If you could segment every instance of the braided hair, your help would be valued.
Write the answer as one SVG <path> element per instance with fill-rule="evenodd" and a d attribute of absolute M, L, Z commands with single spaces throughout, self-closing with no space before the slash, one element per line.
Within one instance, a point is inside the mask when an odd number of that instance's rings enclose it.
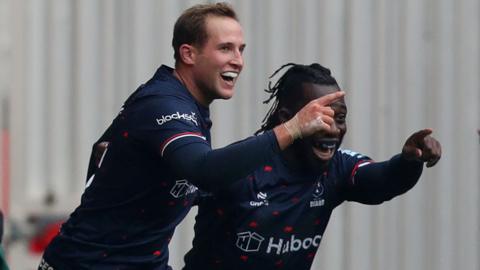
<path fill-rule="evenodd" d="M 271 106 L 263 120 L 261 127 L 255 134 L 261 133 L 267 130 L 273 129 L 277 124 L 278 119 L 277 112 L 286 102 L 291 102 L 294 95 L 302 85 L 304 83 L 310 83 L 322 85 L 333 85 L 338 87 L 337 81 L 331 76 L 331 72 L 328 68 L 324 67 L 317 63 L 306 65 L 291 63 L 287 63 L 275 71 L 269 78 L 270 79 L 276 76 L 279 72 L 288 67 L 288 69 L 278 80 L 272 87 L 272 81 L 269 81 L 268 88 L 264 91 L 270 94 L 269 98 L 262 103 L 267 104 L 274 100 Z"/>

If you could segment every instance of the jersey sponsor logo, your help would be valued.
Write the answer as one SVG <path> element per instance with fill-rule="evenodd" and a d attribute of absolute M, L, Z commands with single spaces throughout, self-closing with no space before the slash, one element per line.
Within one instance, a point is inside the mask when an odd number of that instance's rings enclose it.
<path fill-rule="evenodd" d="M 240 249 L 246 252 L 264 252 L 267 254 L 272 254 L 272 253 L 277 255 L 305 250 L 309 249 L 313 247 L 317 248 L 320 244 L 322 236 L 320 235 L 316 235 L 312 237 L 303 238 L 297 238 L 294 234 L 287 238 L 280 238 L 270 237 L 267 246 L 265 250 L 261 249 L 264 238 L 259 234 L 255 232 L 245 231 L 247 232 L 241 232 L 237 234 L 236 246 Z"/>
<path fill-rule="evenodd" d="M 242 232 L 237 234 L 237 237 L 236 246 L 240 249 L 247 252 L 255 252 L 259 251 L 262 242 L 263 242 L 264 238 L 260 235 L 255 232 L 251 232 L 247 231 L 248 232 Z"/>
<path fill-rule="evenodd" d="M 310 202 L 310 207 L 320 207 L 324 205 L 325 204 L 325 200 L 323 198 L 324 188 L 321 182 L 319 181 L 318 181 L 312 194 L 313 199 Z"/>
<path fill-rule="evenodd" d="M 190 114 L 185 113 L 181 114 L 178 112 L 177 112 L 170 115 L 163 115 L 159 118 L 156 119 L 158 125 L 160 125 L 160 126 L 172 120 L 178 120 L 183 119 L 192 122 L 197 126 L 198 126 L 197 117 L 196 117 L 194 112 L 190 112 L 192 113 Z"/>
<path fill-rule="evenodd" d="M 174 186 L 171 188 L 170 193 L 173 197 L 178 198 L 184 197 L 197 191 L 199 189 L 198 188 L 184 179 L 185 180 L 180 180 L 176 181 Z"/>
<path fill-rule="evenodd" d="M 354 157 L 360 158 L 364 157 L 364 156 L 358 153 L 351 150 L 345 149 L 339 149 L 340 152 L 347 155 Z"/>
<path fill-rule="evenodd" d="M 298 251 L 302 249 L 306 250 L 312 247 L 319 247 L 322 235 L 316 235 L 313 237 L 308 237 L 303 239 L 297 238 L 293 235 L 288 239 L 284 239 L 280 238 L 276 240 L 274 237 L 270 237 L 268 245 L 266 252 L 268 254 L 273 252 L 278 255 Z"/>
<path fill-rule="evenodd" d="M 268 206 L 269 204 L 269 203 L 267 199 L 267 193 L 263 192 L 259 192 L 257 195 L 257 201 L 250 201 L 250 206 L 259 207 L 263 205 Z"/>

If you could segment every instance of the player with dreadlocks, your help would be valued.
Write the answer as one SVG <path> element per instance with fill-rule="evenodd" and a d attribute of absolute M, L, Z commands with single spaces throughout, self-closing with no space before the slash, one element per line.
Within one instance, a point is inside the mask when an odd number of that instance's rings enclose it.
<path fill-rule="evenodd" d="M 323 85 L 336 86 L 338 87 L 336 80 L 330 75 L 330 71 L 326 68 L 316 63 L 310 65 L 310 66 L 294 64 L 295 63 L 289 63 L 282 66 L 273 73 L 269 78 L 272 79 L 285 68 L 290 67 L 280 79 L 272 86 L 272 81 L 269 82 L 268 87 L 269 88 L 264 91 L 270 94 L 269 98 L 262 103 L 267 104 L 273 99 L 275 99 L 264 119 L 260 130 L 255 133 L 258 134 L 275 127 L 278 120 L 276 115 L 278 107 L 286 107 L 284 103 L 294 101 L 299 101 L 298 91 L 286 91 L 289 89 L 294 89 L 303 83 L 311 83 Z"/>
<path fill-rule="evenodd" d="M 329 104 L 343 96 L 344 92 L 337 92 L 311 102 L 301 110 L 289 121 L 258 136 L 253 136 L 221 148 L 213 149 L 211 145 L 211 133 L 210 104 L 216 99 L 230 99 L 235 91 L 235 86 L 244 65 L 243 54 L 245 47 L 243 31 L 236 14 L 230 4 L 217 2 L 194 5 L 183 12 L 174 25 L 172 43 L 175 61 L 175 67 L 163 65 L 158 68 L 153 77 L 136 89 L 124 103 L 119 113 L 93 146 L 81 201 L 63 225 L 59 233 L 46 248 L 38 269 L 172 269 L 168 264 L 169 252 L 168 245 L 176 227 L 187 214 L 197 197 L 199 188 L 211 191 L 242 178 L 301 137 L 310 135 L 320 130 L 329 129 L 334 113 Z"/>
<path fill-rule="evenodd" d="M 375 162 L 363 155 L 339 148 L 347 129 L 346 124 L 347 107 L 343 98 L 330 105 L 334 112 L 334 122 L 329 129 L 301 139 L 254 171 L 246 179 L 237 182 L 200 202 L 195 228 L 195 237 L 192 248 L 185 257 L 186 269 L 310 269 L 315 254 L 318 248 L 333 209 L 345 201 L 354 201 L 366 204 L 379 204 L 407 191 L 415 185 L 421 175 L 424 161 L 428 168 L 436 164 L 441 155 L 441 147 L 438 141 L 431 137 L 432 129 L 424 129 L 412 134 L 406 141 L 401 152 L 387 161 Z M 266 90 L 271 95 L 266 102 L 274 101 L 259 132 L 265 131 L 292 118 L 301 107 L 314 99 L 340 90 L 336 80 L 330 75 L 330 70 L 318 64 L 300 65 L 291 63 L 283 66 L 273 74 L 271 78 L 288 67 L 288 69 L 275 84 Z"/>

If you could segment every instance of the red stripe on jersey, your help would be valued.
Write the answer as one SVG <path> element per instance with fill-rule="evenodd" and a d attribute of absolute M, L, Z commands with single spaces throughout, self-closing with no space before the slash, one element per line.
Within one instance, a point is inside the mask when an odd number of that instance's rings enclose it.
<path fill-rule="evenodd" d="M 355 165 L 351 173 L 350 177 L 350 181 L 352 185 L 356 185 L 355 184 L 354 176 L 356 175 L 358 169 L 363 166 L 374 162 L 371 160 L 362 160 L 355 164 Z"/>
<path fill-rule="evenodd" d="M 164 141 L 160 147 L 161 151 L 161 155 L 163 158 L 163 154 L 165 150 L 165 149 L 169 144 L 178 139 L 186 137 L 198 137 L 203 139 L 206 140 L 206 139 L 201 133 L 197 132 L 183 132 L 185 133 L 180 133 L 173 136 Z"/>

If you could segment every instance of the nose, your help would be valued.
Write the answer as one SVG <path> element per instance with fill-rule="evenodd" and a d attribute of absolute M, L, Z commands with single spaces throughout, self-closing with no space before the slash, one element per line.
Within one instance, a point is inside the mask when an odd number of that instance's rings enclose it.
<path fill-rule="evenodd" d="M 230 62 L 232 65 L 236 67 L 239 71 L 242 70 L 244 63 L 243 56 L 242 52 L 238 49 L 236 49 L 234 54 Z"/>
<path fill-rule="evenodd" d="M 335 121 L 330 125 L 330 129 L 328 129 L 327 133 L 332 136 L 338 136 L 340 134 L 340 130 Z"/>

